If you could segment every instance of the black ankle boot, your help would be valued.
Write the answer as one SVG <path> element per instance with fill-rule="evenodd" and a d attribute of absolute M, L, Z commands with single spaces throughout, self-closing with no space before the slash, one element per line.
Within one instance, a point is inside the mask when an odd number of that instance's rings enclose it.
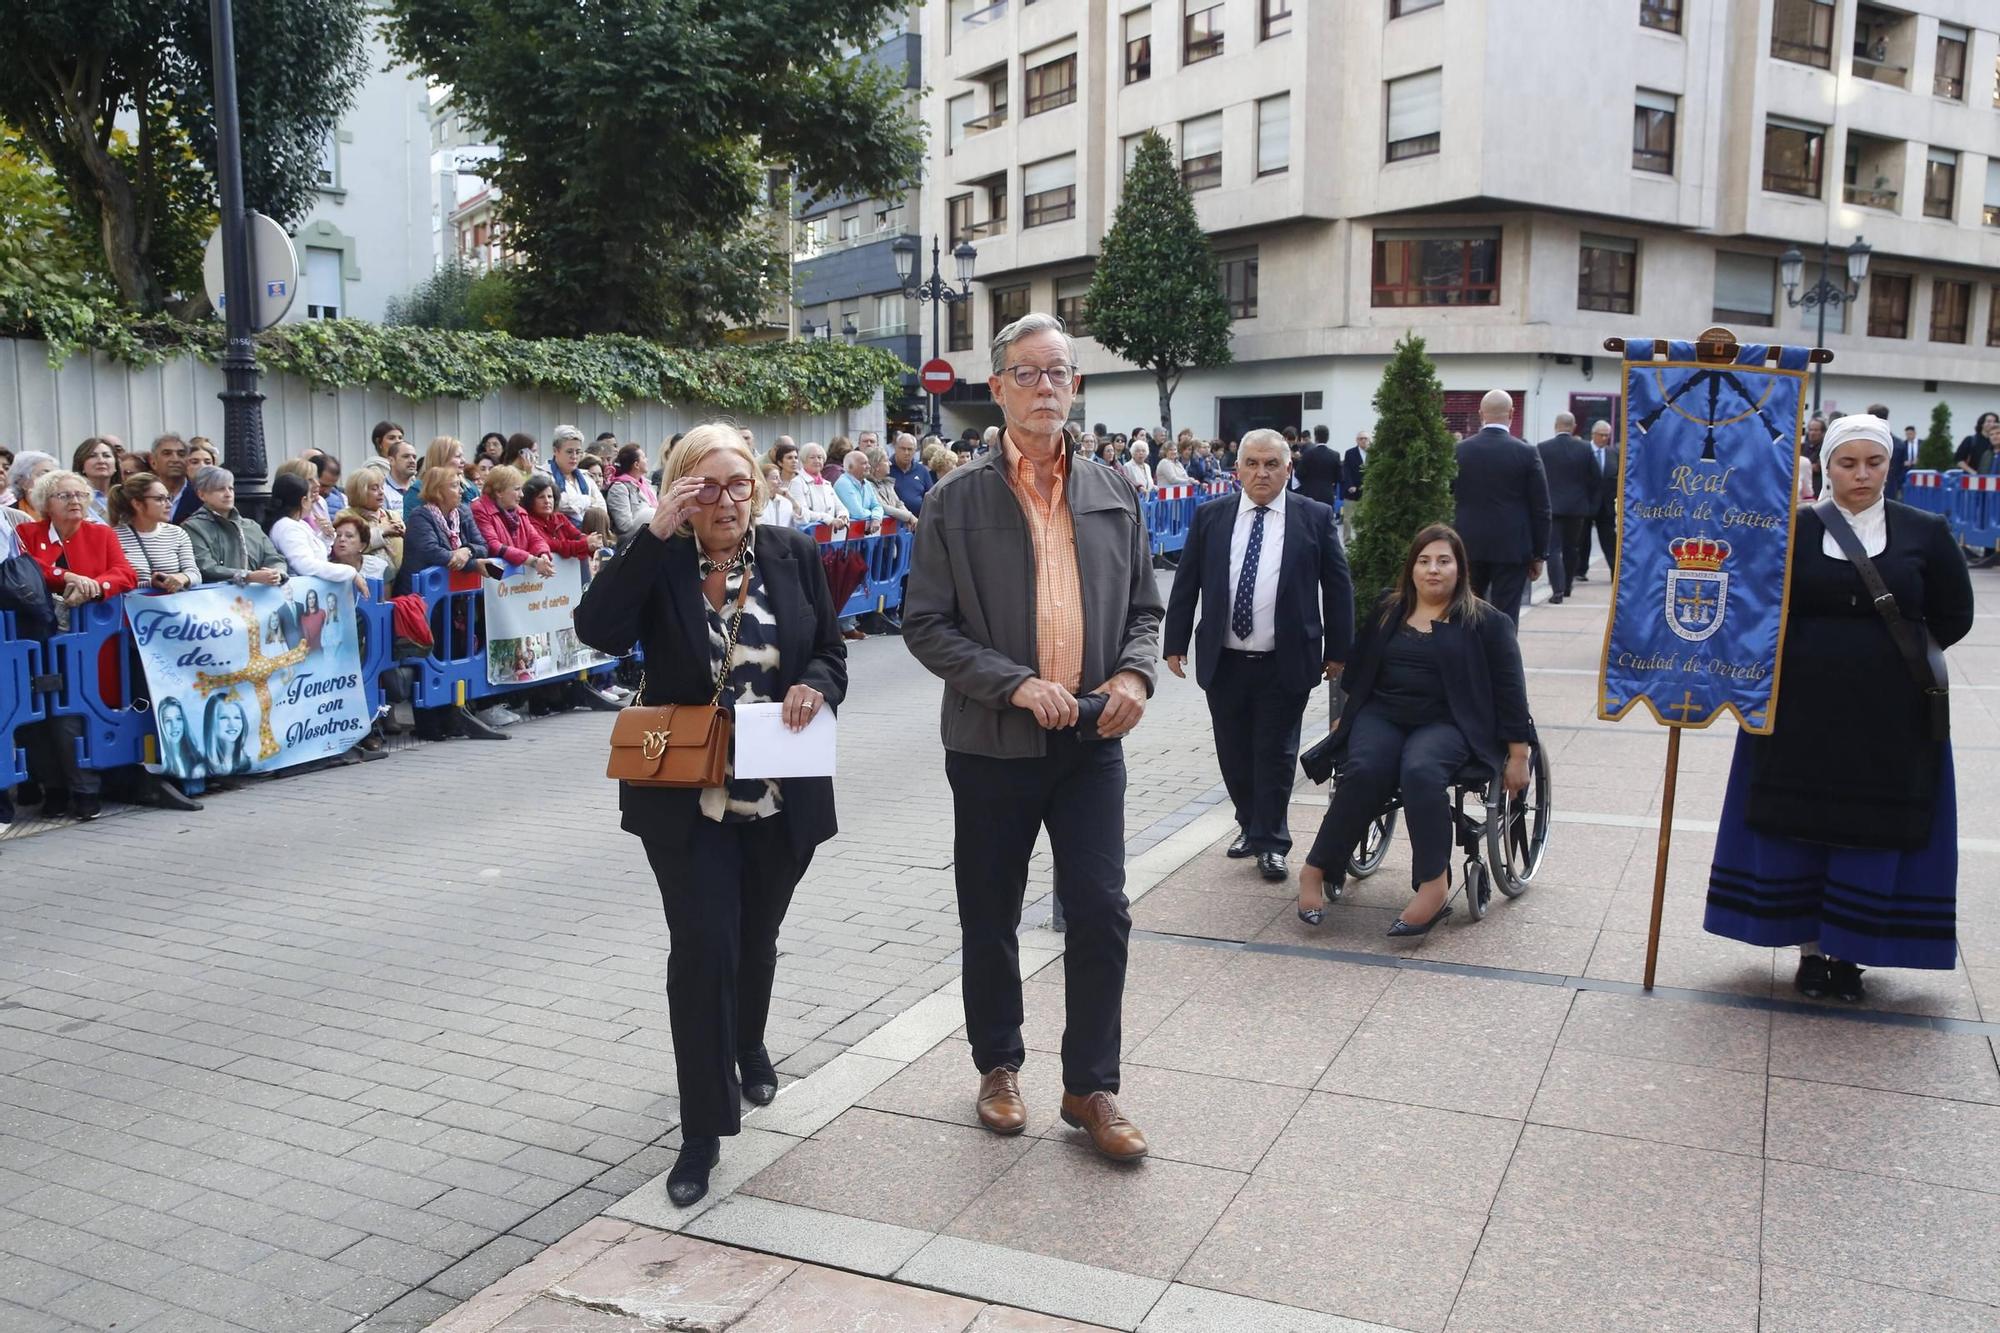
<path fill-rule="evenodd" d="M 777 1093 L 778 1077 L 766 1049 L 761 1046 L 752 1051 L 739 1055 L 742 1096 L 755 1105 L 770 1105 Z"/>
<path fill-rule="evenodd" d="M 689 1207 L 705 1196 L 708 1190 L 710 1172 L 720 1159 L 720 1138 L 712 1136 L 686 1136 L 674 1165 L 668 1175 L 667 1194 L 676 1207 Z"/>

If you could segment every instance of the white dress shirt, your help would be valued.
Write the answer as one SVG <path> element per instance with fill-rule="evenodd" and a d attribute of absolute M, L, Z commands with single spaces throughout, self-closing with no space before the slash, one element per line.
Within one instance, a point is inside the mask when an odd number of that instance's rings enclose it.
<path fill-rule="evenodd" d="M 1232 625 L 1226 629 L 1224 647 L 1247 652 L 1269 652 L 1276 648 L 1275 611 L 1284 539 L 1287 493 L 1281 490 L 1269 505 L 1263 521 L 1263 537 L 1252 594 L 1252 632 L 1248 638 L 1238 638 Z M 1256 502 L 1245 492 L 1241 494 L 1231 541 L 1226 617 L 1233 617 L 1235 598 L 1255 518 Z"/>
<path fill-rule="evenodd" d="M 1880 555 L 1886 548 L 1886 498 L 1878 498 L 1876 502 L 1860 513 L 1852 513 L 1842 507 L 1841 512 L 1859 540 L 1865 553 L 1871 558 Z M 1847 558 L 1831 533 L 1827 532 L 1822 535 L 1822 553 L 1831 558 L 1845 561 Z"/>

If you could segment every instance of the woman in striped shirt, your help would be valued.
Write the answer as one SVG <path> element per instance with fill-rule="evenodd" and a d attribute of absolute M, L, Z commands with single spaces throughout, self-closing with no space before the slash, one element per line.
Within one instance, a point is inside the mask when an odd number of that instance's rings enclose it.
<path fill-rule="evenodd" d="M 139 472 L 110 488 L 109 516 L 124 553 L 137 574 L 140 587 L 165 592 L 177 592 L 201 582 L 190 538 L 184 529 L 167 522 L 170 496 L 167 488 L 154 473 Z"/>

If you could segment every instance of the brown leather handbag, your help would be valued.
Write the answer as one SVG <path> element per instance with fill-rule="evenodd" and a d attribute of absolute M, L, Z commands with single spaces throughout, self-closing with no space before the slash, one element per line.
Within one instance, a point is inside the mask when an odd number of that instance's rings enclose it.
<path fill-rule="evenodd" d="M 740 631 L 750 579 L 747 568 L 741 583 L 714 692 L 707 705 L 629 705 L 620 711 L 613 725 L 607 777 L 637 786 L 696 788 L 724 786 L 733 732 L 732 713 L 720 704 Z M 635 699 L 643 699 L 645 687 L 643 676 Z"/>

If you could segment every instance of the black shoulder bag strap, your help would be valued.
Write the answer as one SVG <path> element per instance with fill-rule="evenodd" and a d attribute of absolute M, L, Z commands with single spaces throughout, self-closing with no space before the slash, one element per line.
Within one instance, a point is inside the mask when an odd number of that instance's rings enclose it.
<path fill-rule="evenodd" d="M 1948 676 L 1942 649 L 1924 626 L 1906 618 L 1845 516 L 1833 500 L 1827 499 L 1814 503 L 1813 510 L 1861 578 L 1868 593 L 1903 658 L 1910 675 L 1925 697 L 1933 740 L 1949 738 Z"/>

